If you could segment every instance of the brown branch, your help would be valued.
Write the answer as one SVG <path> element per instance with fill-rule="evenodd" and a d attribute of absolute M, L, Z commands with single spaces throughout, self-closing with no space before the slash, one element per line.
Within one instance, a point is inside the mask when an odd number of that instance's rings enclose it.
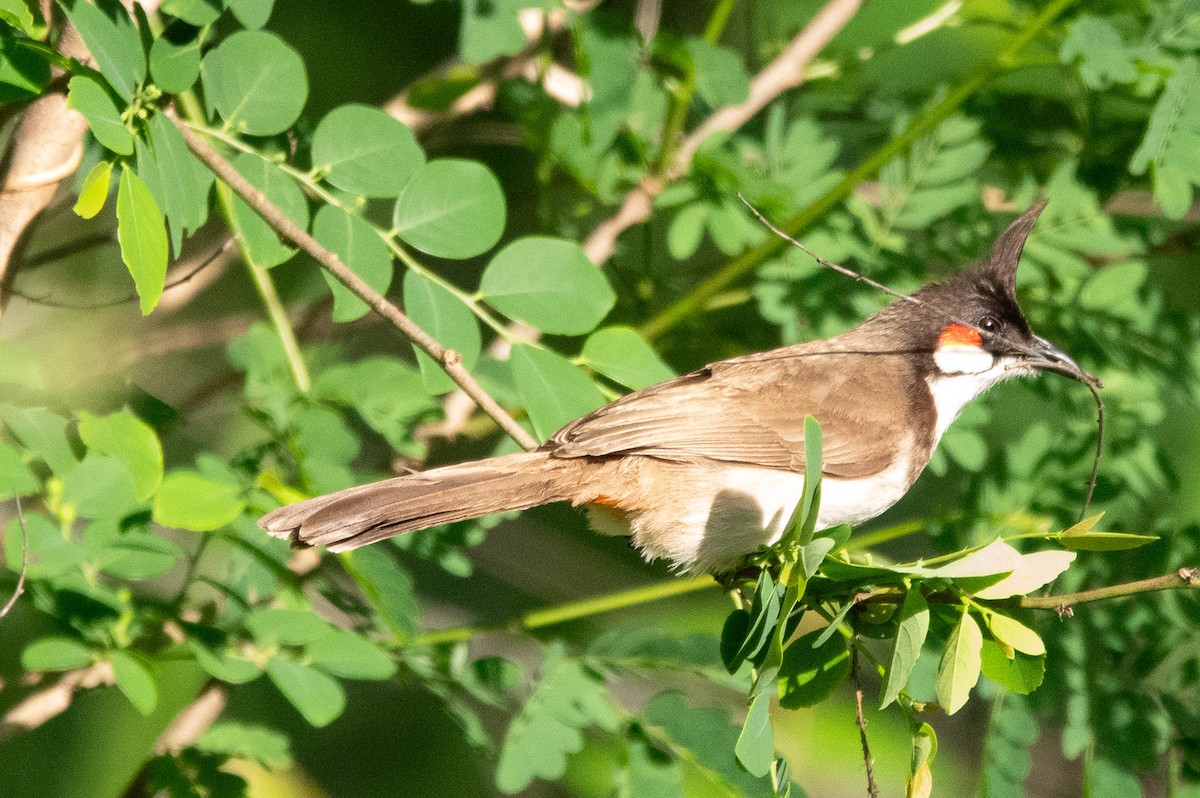
<path fill-rule="evenodd" d="M 0 315 L 5 303 L 4 288 L 12 279 L 11 261 L 34 219 L 50 204 L 61 181 L 75 171 L 82 156 L 82 139 L 88 123 L 77 111 L 68 108 L 64 89 L 46 93 L 32 102 L 26 110 L 13 136 L 0 183 Z M 66 24 L 56 46 L 63 56 L 83 61 L 91 56 L 73 26 Z M 52 71 L 55 77 L 62 76 L 62 71 L 56 67 Z"/>
<path fill-rule="evenodd" d="M 863 708 L 863 690 L 861 685 L 859 669 L 859 649 L 857 645 L 851 645 L 851 676 L 855 691 L 856 711 L 856 721 L 859 732 L 867 781 L 867 791 L 869 798 L 879 798 L 879 791 L 873 771 L 873 758 L 870 751 L 866 721 Z"/>
<path fill-rule="evenodd" d="M 1023 608 L 1051 610 L 1064 614 L 1075 605 L 1129 596 L 1149 592 L 1179 589 L 1200 589 L 1200 568 L 1181 568 L 1174 573 L 1144 580 L 1092 589 L 1075 593 L 1045 596 L 1031 596 L 1021 597 L 1017 605 Z"/>
<path fill-rule="evenodd" d="M 159 737 L 154 746 L 155 755 L 174 754 L 194 743 L 217 719 L 224 710 L 228 702 L 227 687 L 223 684 L 214 682 L 201 692 L 199 696 L 178 713 Z"/>
<path fill-rule="evenodd" d="M 863 0 L 830 0 L 805 28 L 795 37 L 785 50 L 752 79 L 748 99 L 737 105 L 727 106 L 716 111 L 683 139 L 668 169 L 661 175 L 648 175 L 628 193 L 616 214 L 596 227 L 584 244 L 584 250 L 593 263 L 602 264 L 614 254 L 617 237 L 628 228 L 649 218 L 652 201 L 668 184 L 677 180 L 686 173 L 701 143 L 714 133 L 735 131 L 751 119 L 771 101 L 784 92 L 800 85 L 804 79 L 804 68 L 854 16 L 861 7 Z"/>
<path fill-rule="evenodd" d="M 460 354 L 443 346 L 355 273 L 333 252 L 324 247 L 305 230 L 295 223 L 244 177 L 212 146 L 171 112 L 166 115 L 179 129 L 191 151 L 261 217 L 279 235 L 295 244 L 316 260 L 319 264 L 442 366 L 446 372 L 502 429 L 527 450 L 537 448 L 537 443 L 479 384 L 462 365 Z"/>
<path fill-rule="evenodd" d="M 52 686 L 34 693 L 10 709 L 0 720 L 0 743 L 17 735 L 37 728 L 63 712 L 69 707 L 76 691 L 115 683 L 112 668 L 108 662 L 100 662 L 88 667 L 66 673 Z"/>

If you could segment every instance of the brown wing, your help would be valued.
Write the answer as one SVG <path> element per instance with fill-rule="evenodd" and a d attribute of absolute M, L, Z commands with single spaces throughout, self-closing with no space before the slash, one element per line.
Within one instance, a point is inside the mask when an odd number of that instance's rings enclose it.
<path fill-rule="evenodd" d="M 712 364 L 704 369 L 627 396 L 563 427 L 546 445 L 558 457 L 599 457 L 623 454 L 641 454 L 662 459 L 689 462 L 711 460 L 804 472 L 804 415 L 813 414 L 822 425 L 824 474 L 846 478 L 871 475 L 889 466 L 908 432 L 906 411 L 922 403 L 921 387 L 902 357 L 881 354 L 813 352 L 798 348 Z M 882 396 L 885 400 L 868 408 L 862 403 L 867 396 Z M 925 390 L 923 403 L 930 404 Z"/>

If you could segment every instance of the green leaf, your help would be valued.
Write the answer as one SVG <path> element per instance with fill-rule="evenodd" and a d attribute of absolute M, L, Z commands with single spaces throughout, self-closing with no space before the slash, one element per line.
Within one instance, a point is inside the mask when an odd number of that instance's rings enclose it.
<path fill-rule="evenodd" d="M 681 261 L 690 258 L 698 249 L 702 240 L 709 209 L 708 203 L 701 201 L 688 204 L 675 214 L 669 225 L 667 238 L 668 250 L 673 258 Z"/>
<path fill-rule="evenodd" d="M 124 166 L 120 180 L 117 203 L 118 233 L 122 258 L 133 278 L 138 295 L 142 314 L 147 316 L 158 303 L 164 288 L 168 257 L 168 242 L 162 214 L 150 191 L 143 182 L 129 167 Z"/>
<path fill-rule="evenodd" d="M 1097 270 L 1085 283 L 1079 295 L 1079 303 L 1083 308 L 1110 312 L 1127 304 L 1137 308 L 1141 304 L 1137 298 L 1137 293 L 1146 281 L 1148 268 L 1146 263 L 1141 261 L 1130 261 L 1106 266 Z"/>
<path fill-rule="evenodd" d="M 498 180 L 486 166 L 475 161 L 452 159 L 440 159 L 424 164 L 402 190 L 395 208 L 394 227 L 400 238 L 419 250 L 438 257 L 454 259 L 470 258 L 488 251 L 499 241 L 504 229 L 506 213 L 505 197 Z"/>
<path fill-rule="evenodd" d="M 149 53 L 149 69 L 155 84 L 166 93 L 177 94 L 189 90 L 199 77 L 201 60 L 201 43 L 198 28 L 181 19 L 168 25 L 161 35 L 155 38 Z"/>
<path fill-rule="evenodd" d="M 714 108 L 741 103 L 749 96 L 750 80 L 739 54 L 732 50 L 718 46 L 702 39 L 688 39 L 687 47 L 692 59 L 697 94 L 707 103 Z"/>
<path fill-rule="evenodd" d="M 0 419 L 13 437 L 43 460 L 56 475 L 63 476 L 76 466 L 77 460 L 66 437 L 67 420 L 43 408 L 25 408 L 10 404 L 0 404 Z"/>
<path fill-rule="evenodd" d="M 21 667 L 29 671 L 60 671 L 76 669 L 91 664 L 92 655 L 89 649 L 77 640 L 63 637 L 45 637 L 30 643 L 21 651 Z"/>
<path fill-rule="evenodd" d="M 928 604 L 919 587 L 910 587 L 907 591 L 898 618 L 898 628 L 886 677 L 882 687 L 881 708 L 888 706 L 896 699 L 905 686 L 921 653 L 929 629 L 930 613 Z"/>
<path fill-rule="evenodd" d="M 133 478 L 137 502 L 147 501 L 154 493 L 161 483 L 163 475 L 163 454 L 161 445 L 154 430 L 134 415 L 124 411 L 101 417 L 82 412 L 79 417 L 79 434 L 85 445 L 94 452 L 115 457 L 125 464 Z"/>
<path fill-rule="evenodd" d="M 735 750 L 738 760 L 751 775 L 761 777 L 767 775 L 774 760 L 774 744 L 769 712 L 771 697 L 770 692 L 759 693 L 751 702 L 748 713 L 737 741 Z"/>
<path fill-rule="evenodd" d="M 1200 170 L 1195 157 L 1197 141 L 1200 136 L 1200 111 L 1197 107 L 1197 99 L 1200 95 L 1200 61 L 1190 56 L 1180 59 L 1163 92 L 1153 108 L 1144 138 L 1131 158 L 1129 169 L 1133 175 L 1143 175 L 1149 170 L 1153 179 L 1155 197 L 1169 218 L 1181 218 L 1190 205 L 1193 185 L 1200 183 Z"/>
<path fill-rule="evenodd" d="M 492 306 L 505 315 L 531 325 L 544 332 L 570 335 L 590 332 L 615 304 L 615 294 L 601 273 L 587 258 L 578 244 L 567 240 L 545 237 L 525 237 L 509 244 L 494 257 L 484 272 L 479 291 Z"/>
<path fill-rule="evenodd" d="M 134 137 L 121 119 L 121 114 L 115 103 L 99 81 L 89 76 L 77 76 L 70 79 L 68 86 L 68 106 L 80 112 L 87 120 L 94 136 L 104 146 L 117 154 L 128 155 L 134 153 Z"/>
<path fill-rule="evenodd" d="M 313 235 L 322 245 L 338 254 L 344 263 L 370 286 L 381 294 L 386 294 L 393 277 L 392 256 L 386 245 L 372 226 L 358 215 L 349 213 L 333 205 L 322 205 L 313 221 Z M 334 302 L 332 314 L 333 320 L 339 322 L 354 321 L 370 312 L 370 307 L 327 271 L 322 270 L 322 275 L 332 291 Z"/>
<path fill-rule="evenodd" d="M 328 113 L 319 123 L 313 135 L 312 160 L 314 170 L 324 174 L 328 182 L 346 191 L 366 197 L 397 197 L 425 162 L 425 156 L 410 128 L 380 109 L 358 104 L 342 105 Z"/>
<path fill-rule="evenodd" d="M 259 136 L 278 134 L 290 128 L 299 116 L 307 99 L 308 85 L 303 59 L 297 51 L 274 34 L 262 31 L 240 31 L 231 35 L 204 57 L 201 70 L 209 99 L 228 125 L 243 133 Z"/>
<path fill-rule="evenodd" d="M 952 715 L 965 704 L 980 675 L 981 661 L 982 634 L 977 623 L 964 607 L 961 618 L 951 635 L 939 664 L 935 687 L 938 700 L 947 713 Z"/>
<path fill-rule="evenodd" d="M 77 201 L 73 208 L 74 212 L 83 219 L 91 219 L 98 214 L 106 202 L 110 187 L 112 168 L 112 163 L 103 159 L 90 170 L 81 187 Z"/>
<path fill-rule="evenodd" d="M 243 512 L 246 503 L 240 498 L 241 490 L 238 486 L 215 481 L 193 471 L 173 471 L 165 476 L 154 498 L 152 517 L 158 524 L 194 531 L 209 531 L 218 529 L 233 521 Z"/>
<path fill-rule="evenodd" d="M 232 684 L 244 684 L 257 678 L 264 672 L 255 661 L 236 651 L 212 650 L 193 640 L 188 640 L 188 646 L 195 656 L 198 664 L 213 678 Z"/>
<path fill-rule="evenodd" d="M 35 36 L 37 24 L 30 9 L 25 0 L 0 0 L 0 19 L 28 36 Z"/>
<path fill-rule="evenodd" d="M 225 0 L 166 0 L 163 4 L 163 12 L 175 16 L 197 27 L 202 27 L 210 25 L 217 21 L 224 11 Z"/>
<path fill-rule="evenodd" d="M 684 798 L 683 785 L 683 774 L 681 764 L 677 759 L 661 751 L 642 734 L 632 734 L 627 741 L 628 758 L 626 767 L 627 775 L 627 798 Z"/>
<path fill-rule="evenodd" d="M 133 477 L 125 463 L 119 458 L 90 453 L 63 478 L 63 500 L 74 507 L 78 515 L 87 518 L 120 517 L 132 510 L 138 504 Z"/>
<path fill-rule="evenodd" d="M 517 390 L 533 424 L 536 434 L 544 440 L 565 424 L 605 404 L 605 397 L 581 369 L 560 356 L 544 349 L 520 343 L 511 349 L 510 365 Z"/>
<path fill-rule="evenodd" d="M 139 35 L 128 12 L 117 2 L 90 3 L 83 0 L 75 0 L 71 3 L 62 3 L 69 19 L 79 33 L 104 77 L 124 100 L 131 101 L 137 88 L 146 77 L 146 61 Z"/>
<path fill-rule="evenodd" d="M 397 665 L 395 660 L 372 642 L 353 633 L 334 629 L 329 630 L 309 643 L 304 652 L 313 665 L 341 678 L 364 680 L 387 680 L 396 673 Z"/>
<path fill-rule="evenodd" d="M 6 500 L 16 496 L 25 496 L 37 491 L 39 487 L 38 481 L 17 450 L 0 440 L 0 501 Z"/>
<path fill-rule="evenodd" d="M 999 613 L 992 612 L 985 614 L 985 621 L 992 635 L 1000 642 L 1019 652 L 1034 656 L 1043 656 L 1046 652 L 1045 645 L 1037 632 L 1014 619 Z"/>
<path fill-rule="evenodd" d="M 483 346 L 476 316 L 466 304 L 444 287 L 410 269 L 405 274 L 403 284 L 404 308 L 409 317 L 446 348 L 458 352 L 462 357 L 462 365 L 469 371 L 475 367 Z M 414 350 L 428 393 L 437 395 L 454 390 L 458 387 L 438 363 L 414 345 Z"/>
<path fill-rule="evenodd" d="M 52 578 L 78 570 L 84 560 L 84 550 L 71 539 L 65 537 L 60 529 L 44 515 L 26 515 L 27 548 L 28 563 L 27 576 L 31 579 Z M 22 547 L 24 543 L 17 518 L 11 518 L 4 540 L 5 560 L 10 571 L 17 572 L 21 569 L 23 560 Z"/>
<path fill-rule="evenodd" d="M 332 628 L 324 619 L 310 610 L 275 608 L 263 608 L 249 611 L 243 618 L 243 624 L 260 645 L 305 645 L 330 632 Z"/>
<path fill-rule="evenodd" d="M 739 765 L 735 751 L 741 728 L 731 724 L 724 710 L 709 708 L 690 708 L 681 693 L 671 691 L 658 694 L 648 702 L 643 713 L 646 722 L 662 730 L 672 742 L 694 755 L 696 764 L 712 772 L 703 774 L 722 789 L 717 793 L 751 796 L 769 794 L 769 785 L 751 776 Z"/>
<path fill-rule="evenodd" d="M 183 558 L 183 551 L 172 542 L 149 533 L 137 532 L 128 532 L 102 547 L 99 558 L 100 571 L 117 579 L 136 580 L 151 579 L 167 573 Z"/>
<path fill-rule="evenodd" d="M 619 718 L 610 703 L 602 683 L 578 661 L 566 657 L 560 644 L 553 644 L 547 648 L 539 683 L 507 730 L 495 772 L 496 787 L 502 792 L 511 794 L 524 790 L 535 778 L 558 780 L 566 768 L 566 754 L 580 751 L 583 746 L 583 729 L 593 725 L 610 732 L 617 730 Z"/>
<path fill-rule="evenodd" d="M 27 102 L 34 99 L 43 93 L 51 78 L 50 55 L 21 36 L 0 36 L 0 104 Z M 28 13 L 23 0 L 3 0 L 23 9 Z M 3 2 L 0 2 L 0 20 L 4 18 Z M 31 38 L 41 38 L 45 31 L 33 34 Z M 13 24 L 19 24 L 10 15 L 8 19 Z"/>
<path fill-rule="evenodd" d="M 948 564 L 928 571 L 929 576 L 951 579 L 961 579 L 993 576 L 1012 573 L 1020 567 L 1021 555 L 1010 544 L 998 539 L 986 546 Z"/>
<path fill-rule="evenodd" d="M 268 660 L 267 675 L 283 695 L 312 726 L 320 728 L 327 725 L 341 715 L 345 708 L 346 698 L 343 690 L 336 680 L 317 669 L 297 662 L 283 655 L 277 655 Z"/>
<path fill-rule="evenodd" d="M 848 676 L 850 669 L 850 653 L 841 635 L 834 634 L 821 641 L 823 629 L 817 629 L 800 636 L 787 647 L 778 676 L 780 706 L 787 709 L 815 706 L 825 700 Z"/>
<path fill-rule="evenodd" d="M 467 64 L 483 63 L 501 56 L 516 54 L 526 45 L 526 38 L 518 20 L 518 11 L 527 4 L 521 0 L 464 0 L 459 33 L 460 52 L 463 59 Z"/>
<path fill-rule="evenodd" d="M 194 744 L 200 750 L 256 762 L 269 770 L 287 770 L 293 763 L 288 735 L 265 727 L 230 721 L 213 723 Z"/>
<path fill-rule="evenodd" d="M 116 685 L 141 715 L 149 716 L 157 706 L 158 696 L 156 683 L 147 665 L 138 657 L 124 651 L 109 651 L 108 658 L 113 668 Z"/>
<path fill-rule="evenodd" d="M 235 17 L 245 28 L 254 30 L 263 27 L 269 19 L 274 5 L 275 0 L 229 0 L 229 7 Z"/>
<path fill-rule="evenodd" d="M 1045 672 L 1045 656 L 1032 656 L 1017 652 L 1011 657 L 1002 645 L 991 639 L 984 639 L 981 648 L 981 669 L 984 676 L 1011 692 L 1023 695 L 1031 693 L 1041 685 Z"/>
<path fill-rule="evenodd" d="M 302 191 L 293 179 L 272 163 L 257 154 L 243 153 L 233 160 L 233 164 L 242 175 L 257 188 L 263 191 L 271 202 L 282 210 L 284 214 L 302 228 L 308 228 L 309 214 L 308 204 Z M 245 242 L 247 251 L 254 263 L 264 267 L 271 267 L 284 262 L 295 254 L 295 250 L 283 244 L 273 229 L 239 198 L 234 198 L 234 218 Z"/>
<path fill-rule="evenodd" d="M 381 631 L 390 631 L 396 640 L 415 633 L 420 610 L 409 575 L 380 547 L 366 547 L 341 555 L 343 563 L 363 594 L 378 615 Z"/>
<path fill-rule="evenodd" d="M 982 599 L 993 600 L 1025 595 L 1053 581 L 1065 572 L 1076 556 L 1073 552 L 1053 551 L 1043 551 L 1029 554 L 1023 554 L 1017 567 L 1011 574 L 995 584 L 977 592 L 974 597 Z"/>
<path fill-rule="evenodd" d="M 207 219 L 209 191 L 214 181 L 213 175 L 190 153 L 178 129 L 162 113 L 153 115 L 147 123 L 148 137 L 139 138 L 136 144 L 138 171 L 168 219 L 174 253 L 179 256 L 183 238 L 203 225 Z"/>
<path fill-rule="evenodd" d="M 673 378 L 675 374 L 635 329 L 623 326 L 611 326 L 595 331 L 585 341 L 581 355 L 583 362 L 592 369 L 626 387 L 636 390 Z"/>
<path fill-rule="evenodd" d="M 1061 46 L 1059 56 L 1064 63 L 1078 62 L 1078 70 L 1085 85 L 1094 90 L 1106 89 L 1113 83 L 1122 84 L 1134 82 L 1138 75 L 1134 63 L 1135 53 L 1127 48 L 1118 30 L 1106 19 L 1088 14 L 1082 14 L 1067 26 L 1068 33 Z"/>

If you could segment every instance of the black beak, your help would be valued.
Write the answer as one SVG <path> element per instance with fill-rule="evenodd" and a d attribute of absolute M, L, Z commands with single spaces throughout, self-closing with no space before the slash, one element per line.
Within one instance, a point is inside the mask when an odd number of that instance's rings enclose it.
<path fill-rule="evenodd" d="M 1034 345 L 1032 350 L 1024 352 L 1025 364 L 1034 368 L 1054 372 L 1085 383 L 1093 383 L 1099 385 L 1099 379 L 1084 370 L 1068 355 L 1056 346 L 1040 336 L 1034 336 Z"/>

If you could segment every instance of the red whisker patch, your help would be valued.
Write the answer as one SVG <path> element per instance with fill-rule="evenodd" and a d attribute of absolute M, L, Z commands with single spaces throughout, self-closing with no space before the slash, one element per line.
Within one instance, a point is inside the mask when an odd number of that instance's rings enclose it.
<path fill-rule="evenodd" d="M 977 331 L 964 325 L 955 323 L 945 327 L 939 336 L 938 347 L 951 346 L 965 346 L 980 347 L 982 342 L 982 335 Z"/>

